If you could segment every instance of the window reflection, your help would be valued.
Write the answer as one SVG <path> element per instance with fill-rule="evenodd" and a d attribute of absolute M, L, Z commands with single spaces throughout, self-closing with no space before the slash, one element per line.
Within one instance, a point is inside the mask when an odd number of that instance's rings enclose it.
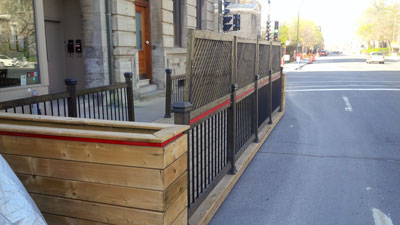
<path fill-rule="evenodd" d="M 38 59 L 36 33 L 34 13 L 33 0 L 0 0 L 0 88 L 15 86 L 22 86 L 36 84 L 40 84 L 40 78 L 38 68 Z"/>

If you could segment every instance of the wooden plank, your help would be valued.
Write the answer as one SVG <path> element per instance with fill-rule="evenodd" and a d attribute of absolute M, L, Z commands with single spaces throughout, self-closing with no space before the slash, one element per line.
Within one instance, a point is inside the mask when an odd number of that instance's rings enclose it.
<path fill-rule="evenodd" d="M 43 213 L 43 215 L 48 225 L 106 225 L 106 223 L 95 222 L 86 220 L 82 220 L 74 218 L 61 216 L 51 214 Z"/>
<path fill-rule="evenodd" d="M 3 119 L 0 118 L 0 124 L 21 125 L 25 126 L 46 127 L 57 128 L 74 129 L 81 130 L 102 131 L 112 132 L 133 133 L 153 134 L 158 131 L 160 130 L 158 129 L 150 129 L 122 127 L 122 128 L 118 127 L 114 127 L 98 126 L 93 125 L 73 124 L 65 124 L 48 122 L 30 121 L 13 120 Z"/>
<path fill-rule="evenodd" d="M 85 138 L 90 138 L 110 140 L 133 141 L 138 141 L 156 143 L 163 143 L 162 139 L 151 134 L 132 133 L 112 132 L 101 131 L 85 130 L 72 129 L 58 128 L 40 127 L 30 126 L 16 125 L 4 124 L 0 124 L 0 131 L 12 132 L 33 134 L 44 135 L 60 136 L 64 137 Z"/>
<path fill-rule="evenodd" d="M 188 209 L 186 208 L 175 220 L 171 225 L 188 225 Z"/>
<path fill-rule="evenodd" d="M 44 195 L 32 194 L 32 197 L 40 210 L 45 213 L 58 215 L 99 222 L 104 223 L 126 225 L 161 225 L 163 222 L 163 213 L 130 208 L 107 205 L 82 201 L 49 196 Z"/>
<path fill-rule="evenodd" d="M 188 204 L 187 191 L 186 189 L 171 205 L 166 211 L 164 215 L 164 225 L 169 225 L 173 223 L 176 220 L 183 210 L 187 209 Z"/>
<path fill-rule="evenodd" d="M 177 160 L 180 163 L 173 164 L 166 178 L 163 177 L 165 171 L 153 169 L 138 168 L 88 163 L 57 160 L 3 154 L 3 156 L 10 165 L 14 172 L 23 174 L 34 175 L 64 179 L 97 183 L 149 189 L 154 190 L 165 190 L 163 182 L 169 184 L 176 179 L 178 173 L 183 173 L 181 162 L 186 162 Z"/>
<path fill-rule="evenodd" d="M 173 163 L 166 168 L 163 172 L 164 172 L 164 178 L 163 176 L 164 182 L 164 187 L 168 187 L 187 170 L 187 153 L 186 153 L 183 155 Z"/>
<path fill-rule="evenodd" d="M 166 163 L 170 163 L 183 154 L 184 148 L 186 147 L 181 139 L 176 142 L 170 143 L 165 149 L 156 147 L 118 145 L 72 141 L 32 138 L 0 135 L 0 153 L 8 153 L 8 154 L 57 159 L 76 161 L 130 166 L 162 169 L 166 167 Z M 168 155 L 168 161 L 163 158 L 164 150 Z"/>
<path fill-rule="evenodd" d="M 179 158 L 185 153 L 188 151 L 188 147 L 187 144 L 188 138 L 186 134 L 183 135 L 175 141 L 171 143 L 164 147 L 164 168 L 168 166 Z"/>
<path fill-rule="evenodd" d="M 172 184 L 165 190 L 163 198 L 164 206 L 164 210 L 170 207 L 170 206 L 183 192 L 187 190 L 188 186 L 188 176 L 187 172 L 185 172 Z"/>
<path fill-rule="evenodd" d="M 99 126 L 114 127 L 126 128 L 141 129 L 150 129 L 159 130 L 176 125 L 161 124 L 153 123 L 130 122 L 124 121 L 99 120 L 79 118 L 73 118 L 57 117 L 37 115 L 20 114 L 6 113 L 0 113 L 0 118 L 3 119 L 17 120 L 26 121 L 33 121 L 64 124 L 85 125 Z"/>
<path fill-rule="evenodd" d="M 169 202 L 162 191 L 155 191 L 151 190 L 125 187 L 100 184 L 67 180 L 37 176 L 17 174 L 19 178 L 27 190 L 31 193 L 49 195 L 53 196 L 100 203 L 126 207 L 132 207 L 141 209 L 145 209 L 157 211 L 163 211 L 165 207 L 164 202 Z M 182 187 L 183 182 L 178 180 L 179 182 L 175 185 L 173 189 L 169 191 L 168 196 L 172 198 L 176 195 L 177 189 L 179 190 L 186 187 Z"/>

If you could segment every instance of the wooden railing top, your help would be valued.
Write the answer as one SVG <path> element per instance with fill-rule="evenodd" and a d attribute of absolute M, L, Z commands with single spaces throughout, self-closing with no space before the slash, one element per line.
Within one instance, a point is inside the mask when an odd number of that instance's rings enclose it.
<path fill-rule="evenodd" d="M 65 140 L 73 140 L 74 137 L 78 141 L 84 141 L 104 143 L 113 143 L 109 141 L 116 141 L 120 144 L 134 145 L 154 146 L 150 144 L 146 145 L 146 143 L 159 143 L 155 145 L 161 147 L 172 139 L 180 135 L 190 127 L 188 126 L 152 123 L 125 122 L 87 119 L 43 116 L 20 114 L 0 113 L 0 134 L 14 134 L 24 136 L 37 135 L 38 137 Z"/>

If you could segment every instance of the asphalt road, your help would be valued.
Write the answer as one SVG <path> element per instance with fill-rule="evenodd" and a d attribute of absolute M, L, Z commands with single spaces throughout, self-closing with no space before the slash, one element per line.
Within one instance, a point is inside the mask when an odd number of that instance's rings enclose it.
<path fill-rule="evenodd" d="M 340 56 L 333 57 L 329 56 L 320 59 L 314 64 L 305 66 L 300 72 L 288 72 L 287 77 L 287 100 L 286 113 L 238 182 L 210 224 L 215 225 L 329 225 L 400 225 L 400 60 L 388 59 L 384 65 L 377 64 L 367 65 L 364 58 Z"/>

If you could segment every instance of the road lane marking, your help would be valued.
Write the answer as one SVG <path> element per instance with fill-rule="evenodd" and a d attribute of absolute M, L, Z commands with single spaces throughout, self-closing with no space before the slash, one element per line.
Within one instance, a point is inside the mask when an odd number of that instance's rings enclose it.
<path fill-rule="evenodd" d="M 308 84 L 309 83 L 350 83 L 348 82 L 353 83 L 400 83 L 400 81 L 381 81 L 383 80 L 375 81 L 364 81 L 360 80 L 356 81 L 352 80 L 354 81 L 295 81 L 287 82 L 287 84 L 304 83 Z M 338 79 L 337 77 L 336 79 Z"/>
<path fill-rule="evenodd" d="M 337 91 L 391 91 L 400 92 L 400 88 L 326 88 L 324 89 L 302 89 L 286 90 L 286 92 L 320 92 Z"/>
<path fill-rule="evenodd" d="M 376 225 L 393 225 L 393 223 L 391 219 L 380 210 L 375 208 L 373 208 L 372 211 L 375 224 Z"/>
<path fill-rule="evenodd" d="M 330 84 L 328 85 L 323 85 L 305 86 L 287 85 L 287 88 L 309 88 L 307 89 L 314 88 L 324 88 L 322 87 L 331 88 L 338 88 L 342 87 L 346 88 L 357 87 L 369 87 L 374 88 L 372 87 L 391 88 L 400 88 L 399 86 L 391 86 L 391 87 L 387 84 L 380 84 L 382 85 L 376 84 L 377 85 L 370 84 L 372 85 L 366 84 L 362 85 L 361 83 L 360 85 L 354 84 L 346 84 L 342 85 L 338 84 L 339 85 Z"/>
<path fill-rule="evenodd" d="M 348 97 L 344 96 L 342 96 L 343 101 L 344 99 L 345 104 L 346 108 L 345 106 L 345 111 L 348 112 L 352 112 L 353 110 L 349 100 Z"/>

